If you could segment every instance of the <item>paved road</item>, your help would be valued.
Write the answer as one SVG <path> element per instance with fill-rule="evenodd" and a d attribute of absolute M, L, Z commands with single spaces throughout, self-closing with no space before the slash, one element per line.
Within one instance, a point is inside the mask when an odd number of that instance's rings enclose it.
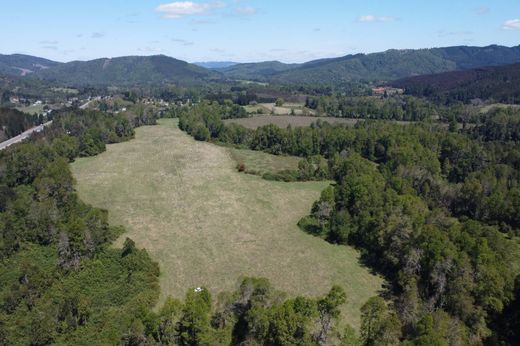
<path fill-rule="evenodd" d="M 32 128 L 15 137 L 11 138 L 8 140 L 1 143 L 0 144 L 0 150 L 3 150 L 11 145 L 18 143 L 26 139 L 32 135 L 33 133 L 37 133 L 40 132 L 46 127 L 52 124 L 52 120 L 41 125 Z"/>
<path fill-rule="evenodd" d="M 6 141 L 0 143 L 0 150 L 3 150 L 8 147 L 12 145 L 20 142 L 26 139 L 32 135 L 33 133 L 37 133 L 40 132 L 46 127 L 52 124 L 52 120 L 43 124 L 30 129 L 17 136 L 10 139 Z M 96 97 L 89 101 L 79 107 L 81 109 L 86 109 L 92 101 L 101 99 L 99 98 L 101 97 Z"/>

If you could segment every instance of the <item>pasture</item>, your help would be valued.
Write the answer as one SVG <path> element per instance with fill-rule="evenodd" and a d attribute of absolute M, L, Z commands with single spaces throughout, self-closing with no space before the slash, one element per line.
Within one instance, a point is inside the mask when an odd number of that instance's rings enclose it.
<path fill-rule="evenodd" d="M 245 169 L 245 172 L 251 174 L 263 175 L 265 173 L 274 173 L 285 170 L 298 170 L 298 164 L 302 158 L 291 156 L 279 156 L 273 155 L 259 151 L 255 151 L 246 149 L 239 149 L 229 148 L 231 156 L 238 165 L 243 164 Z"/>
<path fill-rule="evenodd" d="M 251 153 L 240 154 L 227 148 L 204 142 L 197 142 L 177 128 L 175 120 L 163 119 L 158 126 L 149 126 L 136 129 L 136 138 L 132 141 L 107 146 L 107 151 L 95 157 L 79 159 L 71 165 L 80 197 L 87 202 L 108 210 L 111 224 L 125 226 L 127 231 L 115 244 L 120 247 L 126 237 L 132 238 L 139 247 L 145 248 L 161 267 L 161 297 L 172 296 L 182 298 L 189 287 L 207 286 L 215 296 L 220 292 L 234 290 L 241 276 L 260 276 L 270 279 L 274 287 L 295 295 L 317 296 L 326 293 L 334 283 L 345 288 L 349 299 L 342 312 L 345 321 L 359 328 L 359 307 L 382 288 L 382 280 L 360 265 L 358 252 L 350 247 L 332 245 L 319 238 L 306 234 L 297 227 L 297 222 L 308 213 L 313 203 L 328 183 L 324 182 L 292 183 L 266 181 L 257 176 L 238 173 L 233 155 L 245 155 L 251 157 Z"/>

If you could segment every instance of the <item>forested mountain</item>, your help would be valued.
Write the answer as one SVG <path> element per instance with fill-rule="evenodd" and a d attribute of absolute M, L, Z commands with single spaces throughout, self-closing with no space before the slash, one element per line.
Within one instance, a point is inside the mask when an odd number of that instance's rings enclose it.
<path fill-rule="evenodd" d="M 32 56 L 19 54 L 5 55 L 0 54 L 0 74 L 19 76 L 26 75 L 38 71 L 50 68 L 59 65 L 60 63 L 46 59 Z"/>
<path fill-rule="evenodd" d="M 520 63 L 510 65 L 489 67 L 460 71 L 447 72 L 438 74 L 418 76 L 404 79 L 392 82 L 391 85 L 397 87 L 405 89 L 407 94 L 418 96 L 424 96 L 442 102 L 450 102 L 457 101 L 468 102 L 474 99 L 478 98 L 486 100 L 491 99 L 497 102 L 508 103 L 520 103 Z"/>
<path fill-rule="evenodd" d="M 486 66 L 503 65 L 520 62 L 520 46 L 508 47 L 494 45 L 486 47 L 473 47 L 461 46 L 442 48 L 411 50 L 390 50 L 379 53 L 349 55 L 337 58 L 315 60 L 302 64 L 286 64 L 276 61 L 230 65 L 226 62 L 217 64 L 209 63 L 190 64 L 186 62 L 162 55 L 144 57 L 140 56 L 132 56 L 60 63 L 44 59 L 21 55 L 0 55 L 0 73 L 15 75 L 29 74 L 42 79 L 73 85 L 136 85 L 166 83 L 185 85 L 203 84 L 210 80 L 221 80 L 225 78 L 235 80 L 251 80 L 284 84 L 315 85 L 336 85 L 361 80 L 383 81 L 399 79 L 413 76 L 477 68 Z"/>
<path fill-rule="evenodd" d="M 266 62 L 238 64 L 227 68 L 220 69 L 219 71 L 229 78 L 241 80 L 250 80 L 267 81 L 271 79 L 274 75 L 300 67 L 302 64 L 287 64 L 277 61 L 266 61 Z"/>
<path fill-rule="evenodd" d="M 240 63 L 229 61 L 209 61 L 205 62 L 195 62 L 192 64 L 209 69 L 221 69 L 230 67 L 238 64 Z"/>
<path fill-rule="evenodd" d="M 88 61 L 75 61 L 63 64 L 50 69 L 40 71 L 37 76 L 44 79 L 51 80 L 71 85 L 136 85 L 160 83 L 164 82 L 185 85 L 199 84 L 209 79 L 218 77 L 218 74 L 198 66 L 186 62 L 162 55 L 154 56 L 132 56 L 113 58 L 105 58 Z"/>
<path fill-rule="evenodd" d="M 419 75 L 467 69 L 486 66 L 508 64 L 520 62 L 520 46 L 510 48 L 502 46 L 493 45 L 486 47 L 474 47 L 460 46 L 441 48 L 410 50 L 398 50 L 394 49 L 379 53 L 349 55 L 339 58 L 315 60 L 301 65 L 294 65 L 276 64 L 276 68 L 265 68 L 264 63 L 252 64 L 241 64 L 221 71 L 229 78 L 240 79 L 249 79 L 263 81 L 267 80 L 287 84 L 336 84 L 356 80 L 390 80 Z"/>

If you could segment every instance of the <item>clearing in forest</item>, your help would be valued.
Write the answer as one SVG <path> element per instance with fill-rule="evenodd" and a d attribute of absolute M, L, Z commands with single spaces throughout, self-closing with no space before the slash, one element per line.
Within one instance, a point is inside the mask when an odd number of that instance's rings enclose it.
<path fill-rule="evenodd" d="M 88 203 L 109 210 L 111 224 L 125 226 L 127 231 L 116 244 L 120 246 L 126 237 L 132 238 L 139 247 L 144 247 L 159 264 L 161 271 L 161 297 L 171 296 L 182 298 L 189 287 L 207 286 L 215 295 L 220 292 L 234 290 L 241 276 L 259 276 L 269 278 L 275 288 L 294 294 L 317 296 L 326 293 L 334 283 L 345 287 L 348 297 L 343 313 L 345 321 L 359 327 L 359 307 L 381 288 L 382 280 L 360 265 L 357 252 L 349 247 L 332 245 L 319 238 L 304 233 L 297 226 L 297 222 L 308 213 L 313 203 L 328 183 L 322 182 L 298 183 L 270 182 L 258 177 L 237 172 L 230 149 L 203 142 L 197 142 L 177 128 L 176 121 L 165 119 L 156 125 L 136 129 L 136 139 L 124 143 L 109 145 L 106 152 L 95 157 L 79 159 L 72 166 L 80 197 Z"/>

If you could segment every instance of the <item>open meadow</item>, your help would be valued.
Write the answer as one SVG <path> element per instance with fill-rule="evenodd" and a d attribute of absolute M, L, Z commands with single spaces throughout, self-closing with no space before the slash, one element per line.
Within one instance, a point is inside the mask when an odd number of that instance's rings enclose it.
<path fill-rule="evenodd" d="M 358 252 L 351 247 L 332 245 L 319 238 L 305 233 L 297 227 L 297 222 L 308 213 L 313 203 L 328 183 L 324 182 L 292 183 L 266 181 L 257 176 L 237 172 L 231 149 L 204 142 L 197 142 L 177 128 L 176 120 L 164 119 L 156 126 L 148 126 L 136 129 L 136 139 L 124 143 L 109 145 L 106 152 L 94 157 L 79 159 L 71 166 L 77 182 L 76 187 L 82 199 L 96 206 L 109 210 L 111 224 L 125 226 L 127 231 L 116 243 L 119 247 L 128 236 L 140 247 L 144 247 L 159 264 L 161 271 L 161 297 L 172 296 L 182 298 L 189 287 L 207 286 L 215 296 L 222 291 L 235 289 L 241 276 L 261 276 L 270 279 L 274 287 L 292 294 L 315 296 L 325 294 L 333 284 L 340 284 L 347 292 L 348 300 L 343 309 L 344 320 L 359 328 L 359 307 L 381 289 L 382 279 L 371 274 L 368 269 L 360 265 Z"/>

